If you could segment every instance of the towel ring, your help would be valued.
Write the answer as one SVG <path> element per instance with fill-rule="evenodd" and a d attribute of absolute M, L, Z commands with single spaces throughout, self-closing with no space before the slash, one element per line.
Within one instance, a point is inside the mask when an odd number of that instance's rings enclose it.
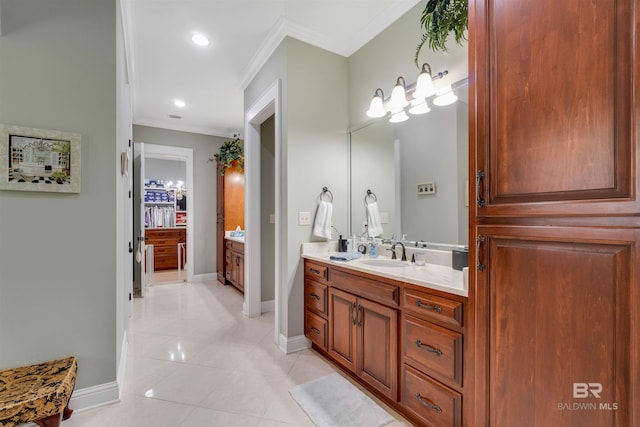
<path fill-rule="evenodd" d="M 364 198 L 364 203 L 367 207 L 370 202 L 377 202 L 377 197 L 369 188 Z"/>
<path fill-rule="evenodd" d="M 328 195 L 326 196 L 330 199 L 326 201 L 333 203 L 333 195 L 331 191 L 325 186 L 326 187 L 323 187 L 322 191 L 319 196 L 319 200 L 321 201 L 323 200 L 323 196 Z"/>

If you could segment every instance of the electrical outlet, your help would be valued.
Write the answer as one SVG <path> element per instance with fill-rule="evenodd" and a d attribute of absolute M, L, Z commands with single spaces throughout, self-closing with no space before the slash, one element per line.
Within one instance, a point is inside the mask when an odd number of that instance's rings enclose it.
<path fill-rule="evenodd" d="M 380 212 L 380 222 L 383 224 L 388 224 L 389 222 L 389 212 Z"/>
<path fill-rule="evenodd" d="M 435 182 L 433 181 L 428 181 L 430 182 L 418 183 L 417 186 L 417 194 L 420 195 L 429 195 L 434 194 L 436 193 L 436 189 Z"/>
<path fill-rule="evenodd" d="M 269 223 L 271 224 L 275 224 L 276 220 L 275 222 L 275 214 L 270 214 L 269 217 Z"/>
<path fill-rule="evenodd" d="M 311 225 L 311 213 L 309 212 L 299 212 L 299 225 Z"/>

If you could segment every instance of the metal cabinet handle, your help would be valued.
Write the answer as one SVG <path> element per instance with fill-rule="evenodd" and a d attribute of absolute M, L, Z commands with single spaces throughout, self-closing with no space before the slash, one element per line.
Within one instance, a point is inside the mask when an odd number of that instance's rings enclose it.
<path fill-rule="evenodd" d="M 481 262 L 481 247 L 485 240 L 485 237 L 482 235 L 478 235 L 476 241 L 477 245 L 476 246 L 476 250 L 477 270 L 481 272 L 485 270 L 486 266 Z"/>
<path fill-rule="evenodd" d="M 362 326 L 363 308 L 359 303 L 358 306 L 358 319 L 357 324 L 360 328 Z"/>
<path fill-rule="evenodd" d="M 358 313 L 354 310 L 356 310 L 356 304 L 355 302 L 350 305 L 350 312 L 353 326 L 357 324 Z"/>
<path fill-rule="evenodd" d="M 425 406 L 430 409 L 432 409 L 439 413 L 443 412 L 440 406 L 435 404 L 431 401 L 428 399 L 424 398 L 419 394 L 421 393 L 417 393 L 415 397 L 419 402 Z"/>
<path fill-rule="evenodd" d="M 319 295 L 314 294 L 310 294 L 309 297 L 313 299 L 315 299 L 319 301 L 321 300 L 319 299 L 321 299 Z"/>
<path fill-rule="evenodd" d="M 310 327 L 310 331 L 313 332 L 317 333 L 315 334 L 320 334 L 320 330 L 314 327 Z"/>
<path fill-rule="evenodd" d="M 420 340 L 416 340 L 415 345 L 416 343 L 416 346 L 428 352 L 434 353 L 435 354 L 439 357 L 443 354 L 441 350 L 435 347 L 425 344 L 423 344 Z"/>
<path fill-rule="evenodd" d="M 485 207 L 486 203 L 481 193 L 481 182 L 485 176 L 485 172 L 483 170 L 479 170 L 476 174 L 476 202 L 478 207 L 481 208 Z"/>
<path fill-rule="evenodd" d="M 416 300 L 416 305 L 420 307 L 428 310 L 432 310 L 438 312 L 438 313 L 442 312 L 442 310 L 441 306 L 437 305 L 430 305 L 422 303 L 420 300 Z"/>
<path fill-rule="evenodd" d="M 321 275 L 321 271 L 317 269 L 311 268 L 309 268 L 309 271 L 315 274 L 320 275 Z"/>

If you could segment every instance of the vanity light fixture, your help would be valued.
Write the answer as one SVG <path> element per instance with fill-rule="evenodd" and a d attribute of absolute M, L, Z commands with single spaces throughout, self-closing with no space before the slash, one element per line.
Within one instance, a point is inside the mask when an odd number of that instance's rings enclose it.
<path fill-rule="evenodd" d="M 436 92 L 436 96 L 433 100 L 434 105 L 440 106 L 444 106 L 452 104 L 456 102 L 458 98 L 452 91 L 451 85 L 447 85 Z"/>
<path fill-rule="evenodd" d="M 421 71 L 417 79 L 416 86 L 415 90 L 413 94 L 414 99 L 423 99 L 432 96 L 435 92 L 435 88 L 433 82 L 432 74 L 430 65 L 428 63 L 424 63 L 422 67 Z"/>
<path fill-rule="evenodd" d="M 404 77 L 400 76 L 397 79 L 390 98 L 385 102 L 384 94 L 381 88 L 377 88 L 371 101 L 369 108 L 366 112 L 367 116 L 373 118 L 380 118 L 390 113 L 390 122 L 395 123 L 406 121 L 409 117 L 405 111 L 405 107 L 410 106 L 408 112 L 413 115 L 429 113 L 430 109 L 426 99 L 436 95 L 446 95 L 437 102 L 447 102 L 447 104 L 439 104 L 434 101 L 434 105 L 447 105 L 458 99 L 453 93 L 450 84 L 446 91 L 441 93 L 436 91 L 434 85 L 433 81 L 441 78 L 448 74 L 448 69 L 433 75 L 430 64 L 424 63 L 418 76 L 416 83 L 407 87 Z M 408 100 L 407 96 L 411 96 L 411 101 Z"/>
<path fill-rule="evenodd" d="M 390 110 L 397 110 L 405 107 L 410 104 L 406 96 L 406 83 L 404 77 L 401 76 L 397 78 L 395 87 L 393 89 L 389 102 L 388 106 Z"/>
<path fill-rule="evenodd" d="M 390 116 L 389 122 L 394 123 L 398 123 L 403 122 L 409 119 L 409 117 L 405 112 L 404 110 L 400 110 L 400 111 L 395 113 Z"/>
<path fill-rule="evenodd" d="M 411 102 L 411 107 L 408 112 L 413 115 L 416 115 L 425 114 L 431 111 L 426 101 L 427 100 L 423 98 L 421 99 L 416 99 L 414 98 Z"/>
<path fill-rule="evenodd" d="M 191 37 L 191 41 L 196 45 L 201 47 L 205 47 L 209 46 L 211 42 L 210 42 L 209 38 L 204 35 L 200 33 L 193 33 Z"/>
<path fill-rule="evenodd" d="M 368 111 L 367 109 L 366 115 L 373 118 L 379 118 L 384 116 L 387 112 L 384 107 L 384 94 L 381 88 L 377 88 L 371 101 L 370 106 Z"/>

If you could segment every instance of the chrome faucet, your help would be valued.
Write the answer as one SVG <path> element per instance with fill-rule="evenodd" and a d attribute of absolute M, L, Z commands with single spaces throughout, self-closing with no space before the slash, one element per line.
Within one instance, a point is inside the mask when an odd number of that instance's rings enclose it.
<path fill-rule="evenodd" d="M 402 247 L 402 256 L 401 260 L 404 261 L 406 261 L 407 260 L 406 255 L 406 250 L 405 245 L 401 242 L 395 242 L 397 243 L 393 244 L 389 250 L 391 250 L 392 254 L 392 259 L 397 259 L 396 252 L 396 245 L 401 245 Z"/>

